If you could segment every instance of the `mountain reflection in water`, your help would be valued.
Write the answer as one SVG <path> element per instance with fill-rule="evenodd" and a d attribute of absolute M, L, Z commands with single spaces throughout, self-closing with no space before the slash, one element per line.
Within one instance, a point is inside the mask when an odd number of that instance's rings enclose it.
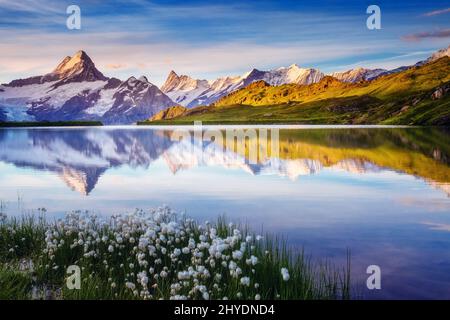
<path fill-rule="evenodd" d="M 313 129 L 281 129 L 279 133 L 279 153 L 275 158 L 266 150 L 267 157 L 258 157 L 257 163 L 251 163 L 248 158 L 248 151 L 251 141 L 246 141 L 244 148 L 247 152 L 239 154 L 239 147 L 230 148 L 225 145 L 205 140 L 202 146 L 194 143 L 194 139 L 181 139 L 181 141 L 171 138 L 172 130 L 161 130 L 150 128 L 103 129 L 97 128 L 59 129 L 0 129 L 0 160 L 18 167 L 29 168 L 57 173 L 69 187 L 87 196 L 95 187 L 100 177 L 109 169 L 126 165 L 132 168 L 147 168 L 156 160 L 163 159 L 172 173 L 201 166 L 220 166 L 226 168 L 237 168 L 254 175 L 276 175 L 295 180 L 301 176 L 313 174 L 327 168 L 357 173 L 375 172 L 381 169 L 388 169 L 419 177 L 431 185 L 442 190 L 450 196 L 450 156 L 450 134 L 448 130 L 436 128 L 379 128 Z M 264 147 L 260 141 L 253 141 L 261 151 Z"/>

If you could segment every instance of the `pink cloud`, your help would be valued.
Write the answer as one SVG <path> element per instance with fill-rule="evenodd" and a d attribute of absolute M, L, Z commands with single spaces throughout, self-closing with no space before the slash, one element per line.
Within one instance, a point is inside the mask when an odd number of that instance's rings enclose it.
<path fill-rule="evenodd" d="M 106 65 L 106 68 L 110 69 L 114 69 L 115 70 L 125 68 L 126 66 L 125 64 L 117 63 L 111 63 Z"/>
<path fill-rule="evenodd" d="M 425 16 L 429 17 L 443 14 L 450 13 L 450 8 L 444 8 L 446 9 L 437 10 L 425 13 L 424 16 Z"/>
<path fill-rule="evenodd" d="M 427 31 L 403 36 L 402 39 L 406 41 L 421 41 L 422 39 L 433 38 L 445 38 L 450 37 L 450 29 L 440 29 L 442 30 L 432 31 Z"/>

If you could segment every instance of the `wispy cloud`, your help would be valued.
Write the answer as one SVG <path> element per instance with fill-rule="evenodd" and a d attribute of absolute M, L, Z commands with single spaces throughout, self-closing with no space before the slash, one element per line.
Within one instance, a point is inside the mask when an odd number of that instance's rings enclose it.
<path fill-rule="evenodd" d="M 450 232 L 450 224 L 439 223 L 429 222 L 423 222 L 422 224 L 427 226 L 432 230 L 441 231 L 445 231 Z"/>
<path fill-rule="evenodd" d="M 335 71 L 344 71 L 360 67 L 375 69 L 377 68 L 392 69 L 405 65 L 409 65 L 413 64 L 422 59 L 424 59 L 432 54 L 435 50 L 428 50 L 424 51 L 419 51 L 411 52 L 406 54 L 394 55 L 393 56 L 377 58 L 359 61 L 351 64 L 341 65 L 335 67 Z"/>
<path fill-rule="evenodd" d="M 31 0 L 23 0 L 19 1 L 11 0 L 0 0 L 0 8 L 3 10 L 22 12 L 30 13 L 45 14 L 61 14 L 66 13 L 60 9 L 65 7 L 62 3 L 58 5 L 58 2 L 51 1 Z"/>
<path fill-rule="evenodd" d="M 106 68 L 111 69 L 118 70 L 116 69 L 121 69 L 126 67 L 126 64 L 118 63 L 111 63 L 106 65 Z"/>
<path fill-rule="evenodd" d="M 427 31 L 406 35 L 401 38 L 406 41 L 420 41 L 424 39 L 433 38 L 446 38 L 450 37 L 450 28 L 448 29 L 442 29 L 434 31 Z"/>
<path fill-rule="evenodd" d="M 126 45 L 119 45 L 127 35 L 120 33 L 91 33 L 87 39 L 83 34 L 74 34 L 69 37 L 65 34 L 50 34 L 40 35 L 14 32 L 14 39 L 0 39 L 0 45 L 4 48 L 0 54 L 0 69 L 2 73 L 12 75 L 3 81 L 10 81 L 20 73 L 22 77 L 46 73 L 53 69 L 64 56 L 71 55 L 79 49 L 85 50 L 100 69 L 105 68 L 111 71 L 106 75 L 126 78 L 132 75 L 147 75 L 152 82 L 161 84 L 171 69 L 184 74 L 188 74 L 194 77 L 212 79 L 217 76 L 232 75 L 239 75 L 254 68 L 264 69 L 297 63 L 306 66 L 314 66 L 321 61 L 347 57 L 355 52 L 366 54 L 372 52 L 371 46 L 364 43 L 354 43 L 343 47 L 338 43 L 325 41 L 291 42 L 286 42 L 276 46 L 269 44 L 263 44 L 229 40 L 218 43 L 205 43 L 194 46 L 190 44 L 168 39 L 164 42 L 130 43 Z M 137 36 L 145 39 L 145 33 Z M 46 42 L 45 46 L 39 45 Z"/>
<path fill-rule="evenodd" d="M 100 69 L 104 68 L 108 76 L 123 78 L 138 74 L 147 74 L 152 82 L 161 83 L 171 69 L 194 77 L 212 79 L 219 76 L 241 74 L 252 68 L 267 69 L 295 63 L 308 67 L 335 69 L 337 65 L 345 65 L 377 57 L 372 61 L 391 56 L 439 48 L 447 39 L 435 40 L 431 49 L 427 41 L 419 44 L 400 40 L 401 35 L 432 28 L 434 19 L 424 19 L 420 16 L 426 11 L 439 6 L 429 2 L 424 6 L 411 4 L 402 10 L 391 9 L 384 23 L 388 28 L 376 32 L 367 30 L 365 22 L 365 10 L 357 0 L 347 0 L 344 5 L 335 8 L 327 1 L 319 0 L 306 4 L 284 0 L 272 1 L 218 1 L 213 3 L 199 0 L 192 2 L 174 0 L 169 2 L 156 0 L 78 1 L 82 15 L 82 30 L 70 31 L 65 26 L 67 2 L 56 0 L 0 0 L 0 82 L 7 82 L 17 78 L 49 72 L 65 56 L 82 49 L 86 50 Z M 410 58 L 401 56 L 395 63 L 409 62 Z M 418 19 L 420 28 L 413 23 L 410 19 Z M 426 35 L 415 35 L 418 40 Z"/>
<path fill-rule="evenodd" d="M 424 16 L 428 17 L 440 15 L 448 13 L 450 13 L 450 8 L 446 8 L 444 9 L 436 10 L 425 13 Z"/>

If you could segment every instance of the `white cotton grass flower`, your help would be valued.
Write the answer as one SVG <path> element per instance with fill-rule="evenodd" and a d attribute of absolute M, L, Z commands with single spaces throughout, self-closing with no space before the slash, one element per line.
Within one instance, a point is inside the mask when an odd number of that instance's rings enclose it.
<path fill-rule="evenodd" d="M 249 265 L 255 266 L 258 262 L 258 258 L 256 256 L 252 255 L 249 259 L 246 260 L 246 264 Z"/>
<path fill-rule="evenodd" d="M 256 294 L 255 296 L 255 300 L 261 300 L 261 298 L 260 294 Z"/>
<path fill-rule="evenodd" d="M 240 279 L 240 283 L 244 286 L 249 286 L 250 284 L 250 278 L 248 277 L 243 277 Z"/>
<path fill-rule="evenodd" d="M 190 279 L 190 273 L 187 271 L 182 271 L 178 272 L 178 279 L 181 280 L 186 280 Z"/>
<path fill-rule="evenodd" d="M 284 281 L 289 281 L 290 277 L 289 272 L 287 268 L 281 268 L 281 274 Z"/>
<path fill-rule="evenodd" d="M 57 261 L 61 269 L 61 253 L 66 254 L 65 249 L 76 254 L 75 264 L 87 269 L 85 281 L 99 270 L 108 274 L 108 284 L 111 288 L 122 287 L 116 290 L 119 298 L 124 290 L 140 299 L 158 299 L 162 298 L 175 300 L 196 299 L 228 299 L 227 295 L 240 299 L 261 299 L 260 284 L 250 281 L 260 277 L 257 266 L 266 260 L 263 249 L 254 242 L 261 240 L 262 236 L 248 235 L 232 223 L 225 231 L 210 224 L 198 225 L 194 220 L 185 218 L 180 220 L 167 208 L 160 208 L 148 212 L 140 211 L 127 215 L 116 215 L 103 219 L 87 213 L 71 213 L 59 222 L 49 226 L 46 232 L 43 253 L 50 261 L 46 269 L 57 268 L 53 261 Z M 230 281 L 238 284 L 241 292 L 229 293 Z M 283 268 L 280 273 L 284 281 L 288 281 L 290 277 L 287 268 Z M 11 251 L 17 250 L 12 246 Z"/>
<path fill-rule="evenodd" d="M 133 290 L 135 290 L 135 286 L 136 287 L 134 283 L 130 282 L 126 282 L 125 284 L 126 288 Z"/>
<path fill-rule="evenodd" d="M 233 251 L 232 255 L 233 259 L 238 260 L 242 259 L 243 255 L 243 252 L 239 250 L 235 250 L 237 251 Z"/>

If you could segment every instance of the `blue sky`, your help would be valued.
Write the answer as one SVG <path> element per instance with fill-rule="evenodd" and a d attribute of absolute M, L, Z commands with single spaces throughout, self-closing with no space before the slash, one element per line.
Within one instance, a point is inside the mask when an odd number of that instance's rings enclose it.
<path fill-rule="evenodd" d="M 297 63 L 301 66 L 319 68 L 325 72 L 344 70 L 357 66 L 394 68 L 401 65 L 413 63 L 426 57 L 434 50 L 448 46 L 450 41 L 450 5 L 448 1 L 360 1 L 350 0 L 280 1 L 146 1 L 142 0 L 120 1 L 70 1 L 30 0 L 20 1 L 0 0 L 0 82 L 7 82 L 16 78 L 46 73 L 52 70 L 62 58 L 82 49 L 88 53 L 102 72 L 109 76 L 114 76 L 124 79 L 132 75 L 146 75 L 153 83 L 161 85 L 170 70 L 198 78 L 214 79 L 219 76 L 239 75 L 253 68 L 266 69 Z M 382 16 L 382 30 L 368 30 L 366 26 L 366 8 L 371 4 L 380 5 Z M 67 30 L 66 25 L 66 7 L 72 3 L 81 7 L 81 30 Z"/>

